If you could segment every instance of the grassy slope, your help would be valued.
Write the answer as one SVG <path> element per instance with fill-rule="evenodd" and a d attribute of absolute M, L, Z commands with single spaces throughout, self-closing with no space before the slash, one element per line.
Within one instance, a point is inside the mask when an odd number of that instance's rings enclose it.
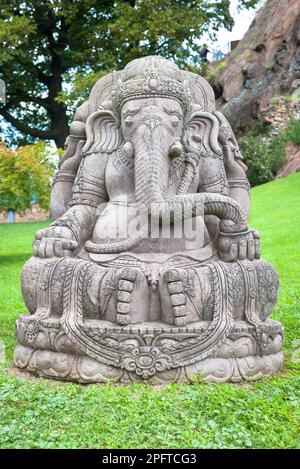
<path fill-rule="evenodd" d="M 261 231 L 263 244 L 263 257 L 275 265 L 281 277 L 281 291 L 279 304 L 272 316 L 284 323 L 287 338 L 285 348 L 286 359 L 285 370 L 280 376 L 242 385 L 171 385 L 157 389 L 138 383 L 129 387 L 105 386 L 82 386 L 39 379 L 18 379 L 12 374 L 0 369 L 0 447 L 39 448 L 79 447 L 120 448 L 232 447 L 265 447 L 288 448 L 300 447 L 299 434 L 300 400 L 300 365 L 291 361 L 292 343 L 294 339 L 300 339 L 299 297 L 300 267 L 300 227 L 300 173 L 256 188 L 252 192 L 252 208 L 251 225 Z M 6 346 L 8 359 L 6 365 L 10 365 L 14 343 L 14 321 L 24 309 L 19 287 L 19 272 L 25 260 L 30 256 L 33 233 L 43 224 L 0 225 L 0 336 Z"/>

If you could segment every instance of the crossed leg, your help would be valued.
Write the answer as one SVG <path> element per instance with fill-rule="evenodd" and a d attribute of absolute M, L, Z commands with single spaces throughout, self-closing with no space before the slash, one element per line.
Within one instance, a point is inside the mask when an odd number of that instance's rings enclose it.
<path fill-rule="evenodd" d="M 223 309 L 228 308 L 228 312 L 235 321 L 247 320 L 251 323 L 265 320 L 276 305 L 278 289 L 278 276 L 273 267 L 264 260 L 243 260 L 235 262 L 212 261 L 195 267 L 185 268 L 170 268 L 165 270 L 161 276 L 159 282 L 162 321 L 179 327 L 197 321 L 211 321 L 214 316 L 214 306 L 222 301 Z"/>
<path fill-rule="evenodd" d="M 114 267 L 110 268 L 100 266 L 94 263 L 74 258 L 59 258 L 41 259 L 33 256 L 25 265 L 22 274 L 22 289 L 24 300 L 31 314 L 50 317 L 50 316 L 59 317 L 64 313 L 64 294 L 71 289 L 72 279 L 80 277 L 80 281 L 82 316 L 89 319 L 101 319 L 122 325 L 147 321 L 149 308 L 148 287 L 146 279 L 140 270 L 129 267 L 119 269 Z"/>

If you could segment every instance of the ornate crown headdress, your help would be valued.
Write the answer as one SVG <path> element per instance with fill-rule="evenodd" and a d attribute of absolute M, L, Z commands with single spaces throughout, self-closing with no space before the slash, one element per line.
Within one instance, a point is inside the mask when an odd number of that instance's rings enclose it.
<path fill-rule="evenodd" d="M 155 56 L 149 56 L 144 58 L 134 60 L 127 65 L 121 73 L 121 75 L 115 86 L 112 94 L 112 98 L 115 109 L 119 109 L 126 101 L 144 97 L 167 97 L 177 99 L 185 108 L 188 100 L 188 95 L 182 72 L 176 65 L 161 57 Z"/>
<path fill-rule="evenodd" d="M 180 70 L 178 66 L 160 56 L 149 56 L 142 58 L 133 60 L 121 71 L 112 72 L 99 79 L 91 90 L 87 110 L 87 115 L 99 110 L 109 110 L 115 113 L 115 117 L 118 118 L 120 108 L 127 100 L 136 98 L 149 97 L 153 96 L 174 98 L 178 100 L 186 111 L 194 112 L 195 108 L 205 111 L 212 112 L 215 108 L 215 100 L 213 90 L 207 81 L 202 77 L 194 73 L 184 70 Z"/>

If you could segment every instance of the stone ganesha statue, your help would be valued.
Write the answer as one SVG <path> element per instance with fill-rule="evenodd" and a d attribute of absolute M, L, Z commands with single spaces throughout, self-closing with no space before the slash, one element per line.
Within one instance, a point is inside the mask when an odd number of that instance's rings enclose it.
<path fill-rule="evenodd" d="M 223 115 L 215 110 L 214 95 L 210 85 L 198 75 L 181 70 L 174 64 L 160 57 L 150 56 L 132 61 L 121 72 L 114 72 L 100 79 L 93 87 L 89 100 L 78 109 L 71 125 L 64 154 L 54 181 L 51 198 L 52 225 L 36 233 L 33 256 L 26 264 L 22 273 L 22 293 L 30 314 L 21 315 L 17 323 L 17 344 L 14 360 L 16 366 L 49 377 L 86 383 L 113 380 L 126 383 L 143 378 L 155 384 L 189 379 L 198 374 L 206 380 L 231 381 L 254 379 L 278 372 L 282 365 L 283 330 L 279 323 L 268 318 L 277 301 L 278 277 L 272 266 L 260 258 L 260 235 L 247 226 L 249 207 L 249 187 L 239 147 L 230 126 Z"/>

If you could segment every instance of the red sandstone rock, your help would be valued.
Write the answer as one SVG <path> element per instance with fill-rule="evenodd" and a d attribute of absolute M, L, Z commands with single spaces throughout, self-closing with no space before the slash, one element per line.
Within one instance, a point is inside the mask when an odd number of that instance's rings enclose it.
<path fill-rule="evenodd" d="M 251 121 L 259 114 L 273 96 L 288 94 L 295 90 L 295 80 L 300 78 L 300 0 L 268 0 L 257 14 L 249 29 L 235 50 L 233 56 L 229 55 L 224 59 L 228 64 L 214 80 L 212 84 L 217 96 L 218 108 L 225 114 L 235 131 L 241 133 L 251 125 Z"/>

